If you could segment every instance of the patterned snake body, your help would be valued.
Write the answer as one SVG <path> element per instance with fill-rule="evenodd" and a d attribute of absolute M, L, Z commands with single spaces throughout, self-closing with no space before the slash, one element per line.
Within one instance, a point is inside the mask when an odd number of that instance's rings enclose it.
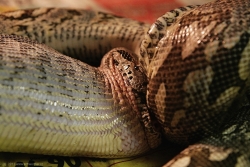
<path fill-rule="evenodd" d="M 0 151 L 39 153 L 63 155 L 79 155 L 99 157 L 122 157 L 140 154 L 158 146 L 161 140 L 158 124 L 159 123 L 167 139 L 179 143 L 191 143 L 203 138 L 198 144 L 192 145 L 166 165 L 174 166 L 180 163 L 191 166 L 204 165 L 208 166 L 233 165 L 244 166 L 249 163 L 249 133 L 248 112 L 238 106 L 238 102 L 246 99 L 246 91 L 248 87 L 250 57 L 249 32 L 250 21 L 249 11 L 250 3 L 246 0 L 220 0 L 197 7 L 189 7 L 177 9 L 167 13 L 158 19 L 151 27 L 146 24 L 106 14 L 67 9 L 42 9 L 18 11 L 0 14 L 0 19 L 2 23 L 0 30 L 1 34 L 11 34 L 22 35 L 46 44 L 69 56 L 79 59 L 94 65 L 93 59 L 100 59 L 110 48 L 115 48 L 106 54 L 102 60 L 100 67 L 96 68 L 61 54 L 46 46 L 18 36 L 0 35 L 0 53 L 1 57 L 0 72 L 1 93 L 0 128 L 2 132 L 0 136 Z M 125 47 L 129 49 L 119 48 L 114 47 Z"/>
<path fill-rule="evenodd" d="M 125 18 L 118 17 L 107 13 L 83 10 L 69 9 L 39 8 L 41 9 L 22 10 L 5 13 L 1 15 L 1 20 L 3 24 L 0 25 L 0 32 L 4 34 L 14 34 L 28 37 L 31 39 L 36 40 L 49 46 L 64 54 L 83 61 L 89 64 L 96 66 L 100 66 L 100 61 L 104 54 L 105 54 L 113 48 L 122 46 L 133 51 L 137 54 L 139 54 L 139 46 L 146 31 L 150 27 L 147 24 Z"/>
<path fill-rule="evenodd" d="M 207 4 L 185 13 L 174 23 L 166 30 L 165 35 L 159 42 L 155 55 L 150 62 L 148 68 L 148 76 L 150 81 L 148 87 L 149 89 L 147 94 L 149 108 L 155 112 L 164 129 L 168 139 L 181 142 L 190 141 L 201 133 L 213 133 L 214 128 L 220 125 L 225 117 L 234 100 L 245 87 L 249 74 L 249 31 L 250 21 L 248 13 L 249 1 L 237 1 L 233 2 L 223 1 L 215 1 L 217 2 Z M 184 126 L 188 124 L 189 130 Z M 200 122 L 199 126 L 196 122 Z"/>

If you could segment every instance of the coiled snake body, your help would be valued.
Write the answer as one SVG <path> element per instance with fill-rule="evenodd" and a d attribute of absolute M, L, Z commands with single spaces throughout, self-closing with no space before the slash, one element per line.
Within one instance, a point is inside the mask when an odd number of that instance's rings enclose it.
<path fill-rule="evenodd" d="M 195 7 L 191 6 L 170 11 L 161 17 L 150 27 L 146 24 L 100 12 L 69 9 L 56 9 L 46 8 L 9 12 L 1 14 L 0 37 L 0 131 L 0 151 L 62 155 L 102 157 L 124 157 L 138 155 L 158 146 L 162 142 L 161 131 L 168 141 L 184 144 L 197 143 L 191 145 L 176 157 L 171 160 L 166 166 L 173 166 L 181 164 L 185 166 L 246 166 L 249 162 L 249 117 L 248 110 L 244 108 L 247 100 L 247 95 L 250 61 L 250 50 L 249 37 L 250 15 L 249 10 L 250 4 L 248 0 L 221 0 Z M 79 59 L 92 65 L 98 65 L 94 60 L 102 59 L 101 64 L 98 68 L 87 65 Z M 52 50 L 47 45 L 57 50 Z"/>

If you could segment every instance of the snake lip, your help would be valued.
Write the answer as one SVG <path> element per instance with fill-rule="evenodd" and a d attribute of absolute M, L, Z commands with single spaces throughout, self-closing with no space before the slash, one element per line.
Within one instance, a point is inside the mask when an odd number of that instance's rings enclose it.
<path fill-rule="evenodd" d="M 104 72 L 104 75 L 109 79 L 109 84 L 113 85 L 117 85 L 114 91 L 118 92 L 123 94 L 124 99 L 123 100 L 128 102 L 132 107 L 137 116 L 139 122 L 144 129 L 145 134 L 150 148 L 154 148 L 158 146 L 161 142 L 161 134 L 160 129 L 156 126 L 155 121 L 151 119 L 151 114 L 149 111 L 147 104 L 146 97 L 148 81 L 144 68 L 140 65 L 136 55 L 130 51 L 124 48 L 115 48 L 106 54 L 103 58 L 101 63 L 100 70 Z"/>

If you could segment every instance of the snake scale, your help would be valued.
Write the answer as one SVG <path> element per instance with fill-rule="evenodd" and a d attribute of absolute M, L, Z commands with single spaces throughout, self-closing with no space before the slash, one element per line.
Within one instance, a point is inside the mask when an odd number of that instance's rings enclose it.
<path fill-rule="evenodd" d="M 249 166 L 250 150 L 249 98 L 250 38 L 250 2 L 246 0 L 218 0 L 199 6 L 190 6 L 176 9 L 165 14 L 156 20 L 154 24 L 150 25 L 105 13 L 76 9 L 44 8 L 14 11 L 0 14 L 0 88 L 0 152 L 17 152 L 59 155 L 116 158 L 133 156 L 144 153 L 159 146 L 165 140 L 188 146 L 181 153 L 168 162 L 165 166 Z"/>

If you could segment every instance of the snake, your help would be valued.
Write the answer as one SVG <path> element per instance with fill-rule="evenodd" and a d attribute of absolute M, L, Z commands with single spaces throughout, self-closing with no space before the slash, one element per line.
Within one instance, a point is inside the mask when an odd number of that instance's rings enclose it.
<path fill-rule="evenodd" d="M 246 0 L 218 0 L 198 6 L 190 6 L 178 8 L 168 12 L 157 19 L 152 25 L 107 13 L 87 10 L 59 8 L 41 8 L 12 11 L 0 14 L 0 121 L 0 151 L 53 155 L 94 157 L 101 158 L 119 158 L 136 156 L 147 152 L 160 146 L 162 142 L 172 142 L 185 146 L 184 150 L 167 162 L 164 166 L 248 166 L 250 162 L 250 141 L 249 105 L 250 33 L 250 2 Z"/>

